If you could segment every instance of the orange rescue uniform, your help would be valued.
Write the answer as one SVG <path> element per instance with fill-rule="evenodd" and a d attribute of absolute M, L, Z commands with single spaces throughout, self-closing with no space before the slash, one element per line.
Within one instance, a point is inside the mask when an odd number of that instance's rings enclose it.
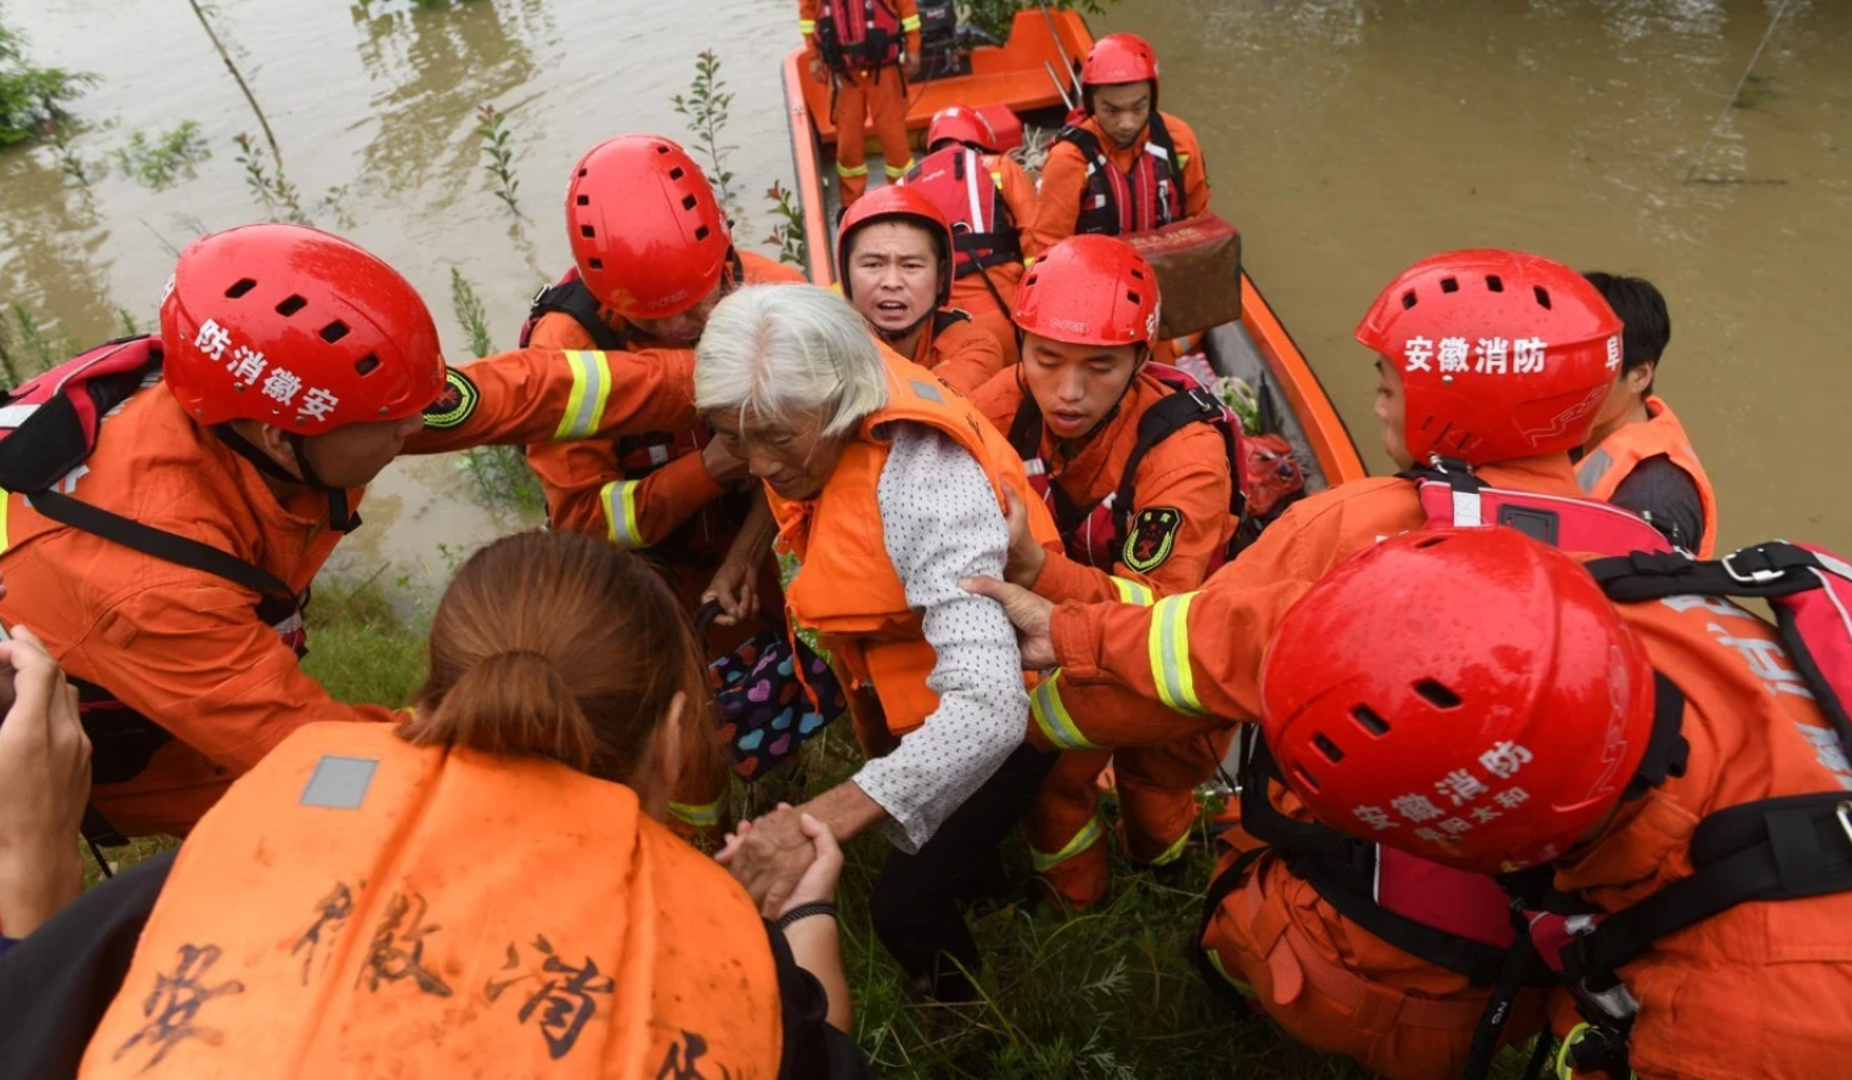
<path fill-rule="evenodd" d="M 917 728 L 938 708 L 938 695 L 926 684 L 937 656 L 923 635 L 922 616 L 907 603 L 904 587 L 886 552 L 876 492 L 889 447 L 881 428 L 896 422 L 923 423 L 954 441 L 979 463 L 996 491 L 1000 513 L 1005 508 L 1004 488 L 1012 488 L 1031 509 L 1031 528 L 1045 545 L 1059 544 L 1054 527 L 1028 482 L 1021 462 L 1003 437 L 980 418 L 970 403 L 923 368 L 881 348 L 888 371 L 888 402 L 863 420 L 819 494 L 807 501 L 786 500 L 767 488 L 768 500 L 779 526 L 779 544 L 798 558 L 803 566 L 785 595 L 792 623 L 814 629 L 858 690 L 871 685 L 881 708 L 884 731 L 875 728 L 875 718 L 858 710 L 854 717 L 862 745 L 870 752 Z"/>
<path fill-rule="evenodd" d="M 96 784 L 93 804 L 125 834 L 185 833 L 235 780 L 295 728 L 318 720 L 390 720 L 385 707 L 339 703 L 299 666 L 294 650 L 255 614 L 259 594 L 214 575 L 186 568 L 50 521 L 10 492 L 1 501 L 0 570 L 8 582 L 0 619 L 31 626 L 70 675 L 108 689 L 125 707 L 171 735 L 139 774 L 123 782 Z M 70 492 L 77 498 L 147 525 L 205 543 L 270 573 L 301 594 L 342 537 L 327 526 L 328 496 L 305 489 L 279 499 L 255 467 L 189 418 L 163 382 L 137 394 L 102 424 L 97 444 Z M 447 427 L 430 427 L 408 440 L 407 453 L 436 453 L 493 443 L 515 444 L 668 428 L 692 423 L 692 352 L 612 353 L 529 349 L 492 357 L 453 371 Z M 347 496 L 357 506 L 365 489 L 353 489 Z M 470 392 L 457 396 L 459 373 Z"/>
<path fill-rule="evenodd" d="M 1412 480 L 1385 477 L 1343 484 L 1294 505 L 1235 560 L 1208 579 L 1201 591 L 1162 598 L 1153 606 L 1062 604 L 1051 624 L 1061 671 L 1032 692 L 1031 742 L 1060 749 L 1150 745 L 1224 729 L 1259 717 L 1259 676 L 1263 652 L 1290 606 L 1335 565 L 1389 536 L 1421 527 L 1425 521 Z M 1319 1049 L 1352 1057 L 1394 1080 L 1447 1080 L 1461 1073 L 1488 992 L 1460 975 L 1401 951 L 1345 917 L 1274 855 L 1260 858 L 1210 921 L 1202 942 L 1212 962 L 1295 1038 Z M 1566 454 L 1487 465 L 1474 471 L 1489 485 L 1537 494 L 1580 497 Z M 1541 1023 L 1536 1001 L 1527 999 L 1506 1032 L 1525 1038 Z M 1236 830 L 1216 872 L 1229 867 L 1255 841 Z M 1303 820 L 1298 802 L 1274 788 L 1280 810 Z"/>
<path fill-rule="evenodd" d="M 79 1075 L 90 1078 L 172 1075 L 193 1078 L 519 1075 L 646 1080 L 700 1074 L 769 1080 L 779 1074 L 783 1032 L 776 970 L 766 930 L 747 894 L 725 871 L 643 814 L 631 789 L 541 759 L 407 745 L 384 725 L 302 725 L 204 817 L 178 857 L 144 930 L 126 980 L 91 1040 Z"/>
<path fill-rule="evenodd" d="M 1682 731 L 1690 749 L 1684 772 L 1620 810 L 1598 839 L 1557 865 L 1555 886 L 1609 912 L 1621 911 L 1693 874 L 1689 845 L 1699 819 L 1727 808 L 1763 799 L 1852 789 L 1852 772 L 1822 712 L 1799 688 L 1800 678 L 1770 624 L 1725 600 L 1674 597 L 1618 606 L 1627 623 L 1641 636 L 1653 666 L 1679 687 L 1687 699 Z M 1629 1042 L 1631 1065 L 1641 1080 L 1798 1080 L 1843 1075 L 1852 1039 L 1852 893 L 1740 904 L 1659 940 L 1619 973 L 1640 1007 Z"/>
<path fill-rule="evenodd" d="M 1019 241 L 1024 244 L 1025 258 L 1024 263 L 1004 262 L 954 279 L 949 306 L 969 313 L 977 326 L 991 333 L 1002 348 L 1005 366 L 1015 365 L 1019 357 L 1017 336 L 1011 313 L 1027 259 L 1027 231 L 1037 212 L 1036 187 L 1016 161 L 1006 155 L 982 155 L 981 160 L 999 191 L 1018 229 Z"/>
<path fill-rule="evenodd" d="M 994 335 L 960 312 L 947 309 L 938 312 L 922 326 L 912 359 L 962 394 L 971 394 L 1002 370 L 1007 363 L 1000 345 Z"/>
<path fill-rule="evenodd" d="M 635 549 L 663 548 L 668 557 L 660 567 L 687 612 L 695 612 L 744 512 L 745 496 L 731 513 L 700 514 L 727 494 L 727 489 L 712 478 L 698 449 L 691 449 L 640 476 L 629 475 L 623 467 L 615 438 L 565 442 L 542 442 L 527 446 L 527 461 L 544 485 L 550 527 L 605 538 L 615 545 Z M 687 756 L 671 808 L 677 819 L 693 830 L 720 825 L 729 774 L 724 754 L 715 746 Z M 554 311 L 543 316 L 533 329 L 529 345 L 542 348 L 593 349 L 592 337 L 569 315 Z M 805 282 L 801 271 L 752 252 L 738 252 L 745 285 Z M 715 627 L 709 632 L 708 655 L 710 661 L 735 650 L 749 635 L 745 627 Z M 600 310 L 606 325 L 640 347 L 672 347 L 649 337 L 609 310 Z M 769 566 L 760 583 L 761 595 L 775 597 L 777 579 Z M 685 446 L 706 441 L 705 428 L 689 433 Z M 665 446 L 675 433 L 663 432 Z"/>
<path fill-rule="evenodd" d="M 1227 731 L 1202 734 L 1162 746 L 1067 752 L 1056 764 L 1026 822 L 1034 867 L 1071 911 L 1087 908 L 1103 895 L 1111 879 L 1095 782 L 1110 760 L 1113 766 L 1126 848 L 1133 861 L 1153 865 L 1170 864 L 1180 855 L 1199 811 L 1193 789 L 1213 776 L 1233 735 Z M 1138 522 L 1144 510 L 1177 514 L 1168 554 L 1142 570 L 1127 567 L 1122 549 L 1109 571 L 1057 552 L 1048 555 L 1034 589 L 1053 601 L 1152 603 L 1153 599 L 1198 588 L 1219 554 L 1226 549 L 1238 522 L 1230 512 L 1233 482 L 1222 434 L 1210 425 L 1194 422 L 1150 448 L 1133 479 L 1136 503 L 1128 520 Z M 1177 391 L 1147 372 L 1137 375 L 1113 417 L 1072 457 L 1044 426 L 1040 454 L 1051 478 L 1077 507 L 1091 507 L 1118 490 L 1145 412 Z M 999 431 L 1010 431 L 1025 395 L 1016 370 L 993 377 L 974 397 L 974 403 Z"/>
<path fill-rule="evenodd" d="M 898 62 L 873 69 L 859 65 L 828 73 L 834 84 L 832 92 L 833 118 L 837 126 L 836 167 L 840 185 L 840 203 L 846 209 L 866 191 L 868 176 L 865 145 L 870 125 L 880 144 L 887 181 L 891 183 L 903 175 L 913 163 L 905 122 L 909 104 L 906 84 Z M 909 57 L 920 56 L 920 20 L 916 0 L 874 0 L 887 6 L 897 14 L 904 37 L 903 52 Z M 799 0 L 800 23 L 809 62 L 822 62 L 817 23 L 823 0 Z M 855 6 L 836 0 L 837 8 L 850 7 L 851 11 L 839 13 L 853 17 Z"/>
<path fill-rule="evenodd" d="M 1049 150 L 1038 188 L 1038 202 L 1033 224 L 1023 230 L 1022 244 L 1025 255 L 1031 257 L 1075 233 L 1087 185 L 1089 164 L 1079 149 L 1066 142 L 1056 142 Z M 1188 124 L 1166 112 L 1161 114 L 1180 158 L 1185 217 L 1197 215 L 1208 208 L 1211 193 L 1199 140 Z M 1129 171 L 1143 152 L 1150 128 L 1143 129 L 1129 147 L 1118 147 L 1091 116 L 1078 125 L 1095 135 L 1111 163 L 1122 172 Z"/>
<path fill-rule="evenodd" d="M 1662 455 L 1688 476 L 1698 492 L 1703 514 L 1702 532 L 1697 553 L 1702 560 L 1713 557 L 1717 523 L 1715 493 L 1680 421 L 1663 400 L 1650 394 L 1644 401 L 1649 415 L 1648 421 L 1623 425 L 1594 447 L 1577 463 L 1577 481 L 1590 497 L 1610 501 L 1621 483 L 1643 462 Z"/>

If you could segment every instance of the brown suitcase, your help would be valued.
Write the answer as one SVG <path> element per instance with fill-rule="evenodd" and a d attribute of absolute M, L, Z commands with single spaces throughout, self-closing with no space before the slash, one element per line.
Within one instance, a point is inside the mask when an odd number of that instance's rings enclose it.
<path fill-rule="evenodd" d="M 1160 337 L 1168 340 L 1239 320 L 1241 311 L 1240 270 L 1241 247 L 1239 231 L 1212 212 L 1206 212 L 1153 231 L 1124 236 L 1151 264 L 1158 278 L 1161 296 Z"/>

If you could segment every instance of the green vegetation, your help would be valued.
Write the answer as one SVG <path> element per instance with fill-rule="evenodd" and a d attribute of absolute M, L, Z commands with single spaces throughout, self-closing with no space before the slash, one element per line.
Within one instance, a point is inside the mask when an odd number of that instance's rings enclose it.
<path fill-rule="evenodd" d="M 13 302 L 0 312 L 0 373 L 6 380 L 5 389 L 9 389 L 77 354 L 81 348 L 68 330 L 61 326 L 49 328 L 23 303 Z"/>
<path fill-rule="evenodd" d="M 519 446 L 487 446 L 464 451 L 458 460 L 459 468 L 469 479 L 477 499 L 489 507 L 511 508 L 526 515 L 537 516 L 545 509 L 544 493 Z M 475 356 L 481 358 L 495 352 L 485 309 L 473 288 L 457 269 L 451 268 L 453 309 Z"/>
<path fill-rule="evenodd" d="M 961 20 L 984 31 L 1000 41 L 1007 40 L 1016 12 L 1020 10 L 1034 10 L 1039 6 L 1037 0 L 959 0 L 958 7 Z M 1119 0 L 1048 0 L 1047 6 L 1052 9 L 1059 8 L 1077 9 L 1091 16 L 1101 15 Z"/>
<path fill-rule="evenodd" d="M 771 233 L 762 243 L 776 249 L 779 262 L 802 268 L 807 265 L 807 246 L 804 211 L 791 191 L 782 187 L 781 183 L 775 181 L 765 195 L 766 200 L 773 204 L 774 225 Z"/>
<path fill-rule="evenodd" d="M 18 143 L 55 129 L 69 117 L 64 105 L 80 96 L 83 89 L 98 82 L 96 75 L 69 72 L 61 68 L 38 67 L 29 63 L 25 53 L 27 40 L 23 34 L 0 25 L 0 147 Z"/>
<path fill-rule="evenodd" d="M 308 217 L 302 208 L 299 191 L 290 183 L 279 165 L 273 171 L 266 163 L 267 156 L 249 133 L 240 133 L 233 138 L 239 150 L 236 160 L 244 169 L 247 186 L 273 220 L 282 220 L 298 224 L 308 224 Z"/>
<path fill-rule="evenodd" d="M 1730 108 L 1747 110 L 1758 108 L 1780 96 L 1780 91 L 1776 88 L 1776 76 L 1756 73 L 1750 73 L 1745 76 L 1741 85 L 1735 93 L 1730 104 Z"/>
<path fill-rule="evenodd" d="M 734 98 L 720 74 L 721 60 L 713 50 L 706 50 L 697 55 L 695 76 L 686 95 L 676 94 L 671 99 L 674 110 L 688 119 L 687 129 L 695 138 L 695 146 L 707 159 L 705 173 L 724 211 L 731 217 L 742 216 L 738 196 L 732 185 L 734 173 L 725 166 L 726 155 L 737 148 L 722 142 Z"/>
<path fill-rule="evenodd" d="M 513 153 L 509 145 L 511 134 L 505 127 L 506 116 L 491 105 L 484 104 L 478 107 L 478 124 L 476 131 L 481 143 L 481 150 L 486 160 L 484 168 L 496 182 L 494 193 L 507 207 L 511 214 L 519 218 L 521 214 L 517 200 L 518 182 L 513 169 Z"/>
<path fill-rule="evenodd" d="M 108 154 L 124 175 L 152 189 L 159 190 L 166 188 L 183 175 L 189 179 L 195 176 L 197 164 L 210 156 L 210 150 L 198 122 L 190 119 L 183 121 L 172 129 L 150 138 L 144 131 L 134 131 L 125 145 L 111 150 Z"/>

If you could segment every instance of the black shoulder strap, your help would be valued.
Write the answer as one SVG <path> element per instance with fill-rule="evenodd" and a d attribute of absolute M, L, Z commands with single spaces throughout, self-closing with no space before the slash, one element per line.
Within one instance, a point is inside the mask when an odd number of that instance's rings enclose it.
<path fill-rule="evenodd" d="M 1155 144 L 1164 151 L 1175 179 L 1180 183 L 1182 176 L 1182 165 L 1178 158 L 1174 141 L 1160 111 L 1152 109 L 1148 123 L 1149 127 L 1148 141 Z"/>
<path fill-rule="evenodd" d="M 961 323 L 970 322 L 972 317 L 969 313 L 961 309 L 951 308 L 942 308 L 935 311 L 933 318 L 933 335 L 937 337 L 951 327 Z"/>
<path fill-rule="evenodd" d="M 215 575 L 258 592 L 267 598 L 294 600 L 294 594 L 287 584 L 268 572 L 209 545 L 140 523 L 53 490 L 46 490 L 26 495 L 30 505 L 47 518 L 165 561 Z"/>
<path fill-rule="evenodd" d="M 1101 165 L 1105 160 L 1103 149 L 1097 137 L 1080 125 L 1068 125 L 1057 131 L 1056 142 L 1064 141 L 1075 145 L 1092 164 Z"/>
<path fill-rule="evenodd" d="M 543 287 L 535 296 L 530 307 L 530 318 L 537 319 L 548 313 L 560 313 L 569 316 L 589 335 L 598 349 L 612 351 L 627 348 L 627 338 L 612 329 L 601 316 L 599 304 L 582 279 L 574 277 L 571 281 Z"/>
<path fill-rule="evenodd" d="M 1029 461 L 1039 456 L 1043 429 L 1043 420 L 1037 403 L 1026 387 L 1020 387 L 1020 375 L 1019 384 L 1022 396 L 1008 433 L 1010 445 L 1022 460 Z"/>
<path fill-rule="evenodd" d="M 1135 478 L 1143 459 L 1152 448 L 1189 424 L 1198 422 L 1215 423 L 1223 417 L 1221 406 L 1202 389 L 1178 390 L 1158 401 L 1140 417 L 1135 444 L 1126 460 L 1114 499 L 1114 515 L 1119 535 L 1126 535 L 1135 503 Z M 1232 441 L 1224 431 L 1231 469 L 1236 466 Z M 1235 484 L 1237 504 L 1230 508 L 1239 513 L 1239 485 Z"/>
<path fill-rule="evenodd" d="M 1843 791 L 1767 799 L 1732 807 L 1707 816 L 1699 824 L 1689 845 L 1694 874 L 1605 919 L 1590 933 L 1574 940 L 1564 951 L 1566 972 L 1573 984 L 1600 991 L 1613 985 L 1618 969 L 1638 956 L 1656 940 L 1743 902 L 1791 899 L 1852 891 L 1852 831 Z"/>

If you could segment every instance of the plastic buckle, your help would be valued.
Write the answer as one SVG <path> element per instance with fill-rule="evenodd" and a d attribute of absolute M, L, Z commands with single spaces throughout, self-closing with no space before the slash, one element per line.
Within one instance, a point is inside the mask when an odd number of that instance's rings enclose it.
<path fill-rule="evenodd" d="M 1751 570 L 1745 573 L 1736 568 L 1733 561 L 1749 553 L 1761 554 L 1761 548 L 1745 548 L 1723 557 L 1719 562 L 1730 577 L 1738 583 L 1748 585 L 1765 585 L 1781 579 L 1785 574 L 1784 570 L 1766 568 Z"/>
<path fill-rule="evenodd" d="M 1852 800 L 1838 802 L 1835 811 L 1835 815 L 1842 830 L 1846 836 L 1849 843 L 1852 843 Z"/>
<path fill-rule="evenodd" d="M 1587 979 L 1577 981 L 1573 994 L 1582 1004 L 1599 1013 L 1599 1018 L 1619 1026 L 1625 1027 L 1638 1012 L 1639 1004 L 1623 983 L 1616 981 L 1612 987 L 1602 991 L 1595 991 L 1590 988 Z"/>

